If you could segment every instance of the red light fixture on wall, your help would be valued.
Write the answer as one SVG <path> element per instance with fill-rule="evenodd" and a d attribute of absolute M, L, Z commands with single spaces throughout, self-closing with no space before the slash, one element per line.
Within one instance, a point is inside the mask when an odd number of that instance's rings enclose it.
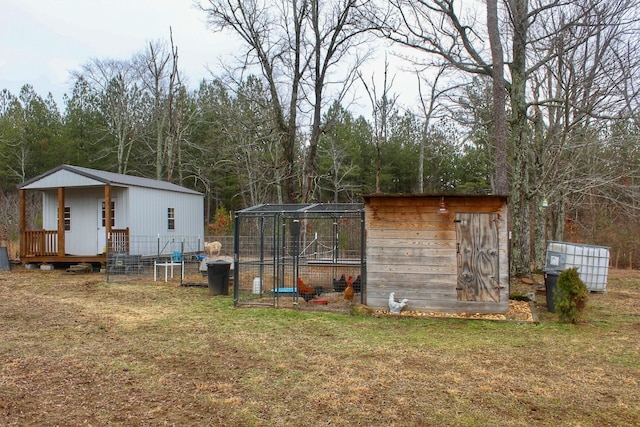
<path fill-rule="evenodd" d="M 449 213 L 449 211 L 447 208 L 445 201 L 444 196 L 441 197 L 440 206 L 438 210 L 438 214 L 440 214 L 445 215 Z"/>

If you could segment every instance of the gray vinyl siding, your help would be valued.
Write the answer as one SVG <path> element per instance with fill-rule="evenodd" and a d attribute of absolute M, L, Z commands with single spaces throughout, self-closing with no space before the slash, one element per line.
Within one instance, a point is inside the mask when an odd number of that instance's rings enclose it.
<path fill-rule="evenodd" d="M 128 220 L 131 236 L 155 236 L 159 235 L 192 236 L 203 236 L 204 231 L 203 212 L 203 197 L 199 194 L 190 194 L 136 187 L 130 187 L 128 196 L 129 202 L 129 215 Z M 175 230 L 168 230 L 168 208 L 174 208 L 175 216 Z"/>
<path fill-rule="evenodd" d="M 66 188 L 65 193 L 65 206 L 71 207 L 71 229 L 65 232 L 65 252 L 70 255 L 84 255 L 97 253 L 98 205 L 98 199 L 104 197 L 103 189 L 91 188 Z M 43 221 L 45 230 L 57 230 L 57 191 L 45 191 L 43 202 Z"/>
<path fill-rule="evenodd" d="M 136 187 L 127 188 L 115 187 L 112 190 L 112 199 L 115 203 L 115 229 L 123 229 L 129 227 L 130 235 L 141 237 L 169 236 L 182 237 L 204 237 L 203 206 L 203 197 L 199 194 L 178 193 L 170 191 Z M 103 187 L 97 188 L 66 188 L 65 193 L 65 206 L 71 207 L 71 230 L 66 232 L 66 253 L 72 255 L 84 255 L 97 253 L 99 220 L 99 200 L 104 198 Z M 43 229 L 48 230 L 57 230 L 57 190 L 43 191 Z M 170 206 L 175 209 L 175 230 L 171 231 L 167 229 L 167 211 Z"/>
<path fill-rule="evenodd" d="M 49 189 L 61 187 L 85 187 L 103 185 L 103 182 L 89 177 L 79 175 L 69 170 L 59 170 L 56 172 L 45 176 L 21 187 L 23 189 L 28 190 Z"/>
<path fill-rule="evenodd" d="M 43 199 L 43 230 L 57 230 L 57 191 L 47 191 L 42 193 Z"/>

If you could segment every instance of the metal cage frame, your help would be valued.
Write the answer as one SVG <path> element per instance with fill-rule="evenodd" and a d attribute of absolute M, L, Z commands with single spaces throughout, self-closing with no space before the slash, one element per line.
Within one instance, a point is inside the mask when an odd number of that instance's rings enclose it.
<path fill-rule="evenodd" d="M 364 203 L 311 203 L 309 204 L 263 204 L 236 211 L 234 229 L 234 248 L 233 297 L 235 306 L 248 305 L 262 305 L 279 307 L 281 298 L 292 298 L 293 306 L 299 307 L 298 300 L 300 296 L 296 278 L 300 277 L 301 269 L 315 267 L 332 268 L 334 279 L 336 270 L 340 267 L 358 269 L 361 277 L 360 286 L 360 303 L 365 302 L 366 276 Z M 265 276 L 270 275 L 270 287 L 265 290 L 271 292 L 272 298 L 267 302 L 248 302 L 240 300 L 240 276 L 249 266 L 255 270 L 254 288 L 265 283 Z M 341 240 L 341 223 L 345 223 L 352 228 L 354 220 L 359 222 L 358 244 L 360 249 L 357 254 L 351 253 L 345 258 L 342 253 L 345 242 Z M 258 254 L 251 259 L 246 259 L 243 255 L 243 228 L 248 220 L 255 220 L 254 226 L 259 237 L 259 242 L 254 250 Z M 319 257 L 319 239 L 317 230 L 309 243 L 307 226 L 310 222 L 323 225 L 323 239 L 330 242 L 330 257 Z M 290 293 L 283 295 L 278 289 L 291 289 Z M 329 233 L 326 221 L 331 221 L 331 229 Z M 258 293 L 262 295 L 263 290 L 261 287 Z M 307 250 L 311 250 L 311 254 L 307 254 Z"/>

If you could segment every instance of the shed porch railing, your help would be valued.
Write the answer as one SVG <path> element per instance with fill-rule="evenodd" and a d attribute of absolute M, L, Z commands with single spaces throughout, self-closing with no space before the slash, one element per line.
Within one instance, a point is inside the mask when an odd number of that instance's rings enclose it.
<path fill-rule="evenodd" d="M 24 246 L 24 252 L 26 256 L 56 256 L 58 253 L 58 232 L 55 230 L 35 230 L 31 231 L 25 231 L 22 243 Z"/>
<path fill-rule="evenodd" d="M 108 241 L 110 244 L 109 253 L 118 253 L 129 254 L 130 245 L 129 232 L 129 228 L 124 229 L 112 229 Z"/>
<path fill-rule="evenodd" d="M 58 239 L 58 230 L 32 230 L 25 231 L 22 240 L 24 247 L 25 256 L 33 257 L 44 256 L 57 256 L 59 244 Z M 129 253 L 129 228 L 124 229 L 111 229 L 111 248 L 108 249 L 112 252 Z"/>

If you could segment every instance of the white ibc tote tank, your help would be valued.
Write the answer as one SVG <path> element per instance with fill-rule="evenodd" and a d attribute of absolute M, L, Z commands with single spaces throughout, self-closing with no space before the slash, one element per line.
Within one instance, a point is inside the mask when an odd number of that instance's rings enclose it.
<path fill-rule="evenodd" d="M 588 290 L 592 292 L 606 292 L 606 287 L 608 276 L 609 260 L 610 256 L 608 247 L 597 246 L 564 242 L 550 241 L 547 248 L 547 270 L 557 269 L 560 270 L 577 267 L 580 278 L 585 284 Z"/>

